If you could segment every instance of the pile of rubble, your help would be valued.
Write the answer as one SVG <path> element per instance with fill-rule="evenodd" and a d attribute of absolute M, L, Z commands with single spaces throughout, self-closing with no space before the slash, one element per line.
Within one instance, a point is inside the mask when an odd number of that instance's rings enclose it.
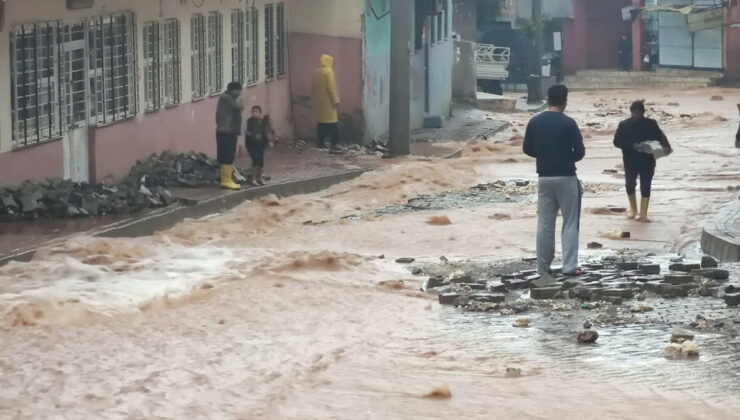
<path fill-rule="evenodd" d="M 7 221 L 33 220 L 39 218 L 62 218 L 85 217 L 110 214 L 126 214 L 149 208 L 165 207 L 173 201 L 169 191 L 161 187 L 148 187 L 137 182 L 127 182 L 114 187 L 101 184 L 93 185 L 58 179 L 48 179 L 43 181 L 26 182 L 16 187 L 8 187 L 0 188 L 0 220 Z"/>
<path fill-rule="evenodd" d="M 649 295 L 672 298 L 696 295 L 707 297 L 722 298 L 728 306 L 740 306 L 740 288 L 729 284 L 730 271 L 719 267 L 717 260 L 709 256 L 702 257 L 701 262 L 691 263 L 684 262 L 682 258 L 672 259 L 667 274 L 661 275 L 661 265 L 646 261 L 620 259 L 614 256 L 607 256 L 596 262 L 583 265 L 587 272 L 578 276 L 560 276 L 559 270 L 554 270 L 555 282 L 544 285 L 540 282 L 541 276 L 534 270 L 524 270 L 499 276 L 496 280 L 481 280 L 463 272 L 456 272 L 444 277 L 430 277 L 423 285 L 423 291 L 438 294 L 440 304 L 459 306 L 471 311 L 498 311 L 504 314 L 521 313 L 536 305 L 532 300 L 518 300 L 523 293 L 516 294 L 512 292 L 529 290 L 529 296 L 534 300 L 568 298 L 621 305 L 624 300 L 632 299 L 643 300 Z"/>
<path fill-rule="evenodd" d="M 216 160 L 209 158 L 206 154 L 193 152 L 185 153 L 178 153 L 166 151 L 158 155 L 154 154 L 145 160 L 137 162 L 132 169 L 124 182 L 135 182 L 146 177 L 147 187 L 181 187 L 194 188 L 217 185 L 219 177 L 219 166 Z M 234 180 L 239 183 L 247 183 L 247 172 L 234 168 Z"/>

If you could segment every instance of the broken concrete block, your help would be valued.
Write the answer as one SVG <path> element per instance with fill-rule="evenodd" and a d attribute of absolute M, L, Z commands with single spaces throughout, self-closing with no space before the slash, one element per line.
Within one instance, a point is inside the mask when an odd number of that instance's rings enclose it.
<path fill-rule="evenodd" d="M 676 343 L 683 343 L 684 341 L 693 340 L 694 338 L 694 334 L 682 329 L 674 329 L 671 335 L 671 342 Z"/>
<path fill-rule="evenodd" d="M 516 280 L 512 280 L 508 281 L 507 287 L 510 289 L 525 289 L 530 287 L 531 281 L 526 279 L 514 279 Z"/>
<path fill-rule="evenodd" d="M 505 295 L 500 293 L 491 293 L 484 292 L 480 293 L 474 293 L 469 296 L 469 300 L 472 300 L 480 302 L 495 303 L 501 303 L 505 301 Z"/>
<path fill-rule="evenodd" d="M 559 286 L 550 286 L 552 287 L 532 288 L 529 296 L 533 299 L 543 300 L 544 299 L 552 299 L 561 295 L 562 288 Z"/>
<path fill-rule="evenodd" d="M 676 297 L 684 297 L 688 296 L 688 290 L 684 288 L 674 285 L 663 285 L 660 290 L 660 292 L 663 296 L 667 298 Z"/>
<path fill-rule="evenodd" d="M 692 275 L 668 274 L 664 276 L 664 282 L 674 285 L 681 285 L 690 284 L 695 281 L 695 277 Z"/>
<path fill-rule="evenodd" d="M 728 280 L 730 275 L 729 270 L 722 269 L 716 268 L 705 268 L 707 269 L 692 270 L 690 274 L 695 276 L 712 279 L 719 280 Z"/>
<path fill-rule="evenodd" d="M 461 295 L 458 293 L 442 293 L 438 295 L 439 302 L 440 304 L 445 305 L 452 305 L 456 299 L 458 299 Z"/>
<path fill-rule="evenodd" d="M 487 285 L 487 289 L 489 292 L 496 293 L 507 293 L 507 288 L 505 284 L 501 283 L 490 283 L 490 281 Z"/>
<path fill-rule="evenodd" d="M 703 256 L 700 264 L 702 269 L 703 268 L 717 268 L 719 264 L 719 261 L 715 258 L 711 256 L 707 255 Z"/>
<path fill-rule="evenodd" d="M 402 257 L 404 258 L 399 258 L 395 260 L 396 263 L 403 264 L 409 264 L 414 262 L 415 260 L 416 259 L 412 258 Z"/>
<path fill-rule="evenodd" d="M 653 274 L 660 274 L 661 268 L 659 264 L 643 264 L 639 266 L 639 270 L 641 273 L 650 275 Z"/>
<path fill-rule="evenodd" d="M 725 293 L 724 298 L 725 303 L 729 306 L 736 306 L 740 305 L 740 292 L 733 292 L 729 293 Z"/>
<path fill-rule="evenodd" d="M 599 297 L 616 297 L 624 299 L 629 299 L 633 297 L 634 293 L 631 289 L 623 288 L 610 288 L 602 290 L 598 293 Z"/>
<path fill-rule="evenodd" d="M 487 286 L 483 283 L 456 283 L 458 284 L 462 287 L 467 287 L 471 289 L 472 290 L 485 290 Z"/>
<path fill-rule="evenodd" d="M 639 266 L 640 265 L 636 262 L 618 262 L 616 267 L 620 270 L 625 271 L 637 270 Z"/>

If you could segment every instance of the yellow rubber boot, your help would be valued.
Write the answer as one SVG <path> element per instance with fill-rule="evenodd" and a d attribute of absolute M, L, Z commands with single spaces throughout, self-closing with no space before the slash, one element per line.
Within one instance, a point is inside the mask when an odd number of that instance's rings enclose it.
<path fill-rule="evenodd" d="M 630 209 L 628 213 L 628 218 L 630 219 L 634 219 L 637 215 L 637 202 L 636 195 L 634 194 L 628 194 L 629 203 L 630 205 Z"/>
<path fill-rule="evenodd" d="M 647 216 L 650 198 L 648 197 L 642 197 L 641 201 L 640 212 L 640 222 L 648 222 L 648 220 Z"/>
<path fill-rule="evenodd" d="M 222 165 L 221 168 L 221 185 L 220 183 L 221 188 L 233 190 L 240 190 L 241 186 L 233 182 L 233 165 Z"/>

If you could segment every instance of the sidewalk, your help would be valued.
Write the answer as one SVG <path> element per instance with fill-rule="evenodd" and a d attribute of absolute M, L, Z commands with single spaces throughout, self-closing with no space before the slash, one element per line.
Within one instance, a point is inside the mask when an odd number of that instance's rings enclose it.
<path fill-rule="evenodd" d="M 16 260 L 25 261 L 32 259 L 36 249 L 80 234 L 94 236 L 141 236 L 168 228 L 186 218 L 196 218 L 230 209 L 249 199 L 272 194 L 283 196 L 314 192 L 353 178 L 365 171 L 375 169 L 393 162 L 361 150 L 346 149 L 340 154 L 332 154 L 308 144 L 290 145 L 284 143 L 267 151 L 265 174 L 271 178 L 269 184 L 263 187 L 249 187 L 237 192 L 221 190 L 217 186 L 201 188 L 170 188 L 177 204 L 161 209 L 151 209 L 128 215 L 113 215 L 75 219 L 46 219 L 0 224 L 0 265 Z M 456 111 L 456 117 L 448 120 L 443 128 L 419 130 L 412 134 L 412 154 L 429 157 L 453 157 L 458 155 L 467 141 L 494 133 L 506 127 L 507 122 L 493 120 L 489 113 L 467 107 Z M 240 168 L 249 168 L 250 158 L 244 154 L 237 157 L 235 165 Z"/>
<path fill-rule="evenodd" d="M 736 262 L 740 261 L 740 200 L 737 200 L 723 209 L 711 218 L 707 223 L 702 234 L 701 245 L 704 252 L 717 258 L 724 262 Z"/>

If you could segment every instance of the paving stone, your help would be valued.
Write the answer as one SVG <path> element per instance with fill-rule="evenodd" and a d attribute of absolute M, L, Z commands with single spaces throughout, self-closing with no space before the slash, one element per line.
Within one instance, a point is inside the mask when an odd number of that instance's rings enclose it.
<path fill-rule="evenodd" d="M 508 291 L 506 285 L 502 283 L 495 283 L 489 282 L 487 285 L 487 289 L 489 292 L 496 293 L 507 293 Z"/>
<path fill-rule="evenodd" d="M 620 288 L 608 288 L 599 292 L 599 297 L 616 297 L 624 299 L 629 299 L 633 297 L 634 293 L 632 289 Z"/>
<path fill-rule="evenodd" d="M 725 293 L 724 298 L 725 303 L 729 306 L 736 306 L 740 305 L 740 292 L 734 292 L 730 293 Z"/>
<path fill-rule="evenodd" d="M 620 270 L 624 271 L 637 270 L 639 266 L 637 262 L 618 262 L 616 267 Z"/>
<path fill-rule="evenodd" d="M 602 263 L 586 263 L 588 264 L 583 264 L 583 267 L 592 270 L 600 270 L 604 268 L 604 264 Z"/>
<path fill-rule="evenodd" d="M 439 301 L 439 303 L 445 305 L 452 305 L 454 301 L 460 297 L 461 295 L 458 293 L 442 293 L 438 295 Z"/>
<path fill-rule="evenodd" d="M 467 287 L 471 289 L 472 290 L 486 290 L 486 284 L 482 283 L 456 283 L 458 284 L 462 287 Z"/>
<path fill-rule="evenodd" d="M 661 268 L 659 264 L 643 264 L 639 266 L 639 271 L 643 274 L 660 274 Z"/>
<path fill-rule="evenodd" d="M 537 274 L 537 270 L 536 269 L 532 269 L 530 270 L 523 270 L 519 273 L 521 274 L 523 278 L 529 276 Z M 536 262 L 536 259 L 535 260 Z"/>
<path fill-rule="evenodd" d="M 521 273 L 514 273 L 510 274 L 507 274 L 500 276 L 501 280 L 507 280 L 520 279 L 524 277 Z"/>
<path fill-rule="evenodd" d="M 569 296 L 588 300 L 596 298 L 601 291 L 606 289 L 599 287 L 575 287 L 569 291 Z"/>
<path fill-rule="evenodd" d="M 568 279 L 563 282 L 562 287 L 564 290 L 568 290 L 574 288 L 574 287 L 585 286 L 586 282 L 582 280 L 578 279 Z"/>
<path fill-rule="evenodd" d="M 462 283 L 474 283 L 472 276 L 471 276 L 467 274 L 453 274 L 450 278 L 450 282 L 459 284 Z"/>
<path fill-rule="evenodd" d="M 655 281 L 651 281 L 645 282 L 643 286 L 646 291 L 653 293 L 660 293 L 664 284 L 661 280 L 653 280 Z"/>
<path fill-rule="evenodd" d="M 505 295 L 501 293 L 494 293 L 482 292 L 480 293 L 474 293 L 468 296 L 470 300 L 481 302 L 494 303 L 501 303 L 505 301 Z"/>
<path fill-rule="evenodd" d="M 704 268 L 706 269 L 692 270 L 690 274 L 700 277 L 718 280 L 728 280 L 730 275 L 729 270 L 722 269 L 716 268 Z"/>
<path fill-rule="evenodd" d="M 660 292 L 664 297 L 684 297 L 688 296 L 688 290 L 679 286 L 673 285 L 662 285 Z"/>
<path fill-rule="evenodd" d="M 559 286 L 553 286 L 551 287 L 533 288 L 530 292 L 530 297 L 533 299 L 552 299 L 562 294 L 562 288 Z"/>
<path fill-rule="evenodd" d="M 426 290 L 438 287 L 449 284 L 441 277 L 431 277 L 426 280 L 426 281 L 424 285 L 424 289 Z"/>
<path fill-rule="evenodd" d="M 692 275 L 668 274 L 664 276 L 664 282 L 674 285 L 690 284 L 695 281 L 695 277 Z"/>
<path fill-rule="evenodd" d="M 507 286 L 510 289 L 525 289 L 530 287 L 531 281 L 532 280 L 522 279 L 513 279 L 515 280 L 510 280 Z"/>
<path fill-rule="evenodd" d="M 700 264 L 702 268 L 717 268 L 719 265 L 719 261 L 715 258 L 711 256 L 707 255 L 702 257 L 701 264 Z"/>

